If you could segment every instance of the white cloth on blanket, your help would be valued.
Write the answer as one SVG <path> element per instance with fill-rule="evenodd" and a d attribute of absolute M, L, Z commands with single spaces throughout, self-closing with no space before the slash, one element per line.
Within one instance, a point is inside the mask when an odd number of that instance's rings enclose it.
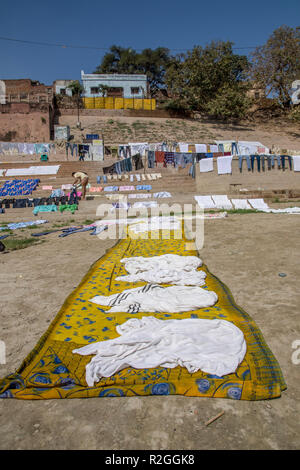
<path fill-rule="evenodd" d="M 200 160 L 199 163 L 200 172 L 208 172 L 213 171 L 213 158 L 204 158 Z"/>
<path fill-rule="evenodd" d="M 217 208 L 224 209 L 228 209 L 228 210 L 232 209 L 232 205 L 230 201 L 227 196 L 228 195 L 212 195 L 212 198 Z"/>
<path fill-rule="evenodd" d="M 89 300 L 90 302 L 105 306 L 111 307 L 109 312 L 126 312 L 130 313 L 147 312 L 167 312 L 172 313 L 189 311 L 212 306 L 217 302 L 218 298 L 216 293 L 197 286 L 177 286 L 163 287 L 157 284 L 147 284 L 141 287 L 125 290 L 119 293 L 108 296 L 96 296 Z"/>
<path fill-rule="evenodd" d="M 195 201 L 196 200 L 199 205 L 204 207 L 204 209 L 215 209 L 216 207 L 216 206 L 214 202 L 211 197 L 212 196 L 194 196 Z"/>
<path fill-rule="evenodd" d="M 120 336 L 113 339 L 90 344 L 72 351 L 74 353 L 82 355 L 95 355 L 86 366 L 86 379 L 88 386 L 92 386 L 103 377 L 110 377 L 122 369 L 129 367 L 137 369 L 153 368 L 157 367 L 174 368 L 178 366 L 185 367 L 189 373 L 194 373 L 198 370 L 221 377 L 235 372 L 239 365 L 243 361 L 247 348 L 243 332 L 232 323 L 225 320 L 213 319 L 182 319 L 160 320 L 151 316 L 139 318 L 133 318 L 116 327 L 117 332 Z"/>
<path fill-rule="evenodd" d="M 141 233 L 152 231 L 161 230 L 169 230 L 167 231 L 179 230 L 181 226 L 181 224 L 179 220 L 173 221 L 170 220 L 166 221 L 151 221 L 149 224 L 148 221 L 144 220 L 144 221 L 138 224 L 134 224 L 130 229 L 130 231 L 136 234 Z"/>
<path fill-rule="evenodd" d="M 247 199 L 231 199 L 231 201 L 235 209 L 251 209 L 251 207 L 248 202 Z"/>
<path fill-rule="evenodd" d="M 196 285 L 200 286 L 205 284 L 206 273 L 203 271 L 197 271 L 197 268 L 202 265 L 202 260 L 195 256 L 182 256 L 174 254 L 167 254 L 163 255 L 150 257 L 134 257 L 121 259 L 121 261 L 126 266 L 124 266 L 129 275 L 120 276 L 116 278 L 117 281 L 134 282 L 138 282 L 143 281 L 153 283 L 180 285 Z"/>
<path fill-rule="evenodd" d="M 218 174 L 231 174 L 232 172 L 232 156 L 223 156 L 217 158 L 217 164 Z"/>

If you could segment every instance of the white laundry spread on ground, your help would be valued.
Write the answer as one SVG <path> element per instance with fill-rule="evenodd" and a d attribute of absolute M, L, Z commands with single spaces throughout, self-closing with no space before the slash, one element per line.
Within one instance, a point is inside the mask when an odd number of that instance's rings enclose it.
<path fill-rule="evenodd" d="M 235 372 L 238 366 L 242 361 L 246 352 L 246 343 L 242 331 L 232 323 L 225 320 L 211 319 L 204 319 L 160 320 L 151 316 L 139 319 L 133 318 L 115 328 L 121 336 L 114 339 L 94 343 L 72 351 L 81 355 L 88 355 L 97 354 L 86 366 L 86 379 L 88 386 L 92 386 L 103 377 L 109 377 L 128 366 L 138 369 L 161 367 L 172 368 L 177 366 L 186 367 L 189 373 L 194 373 L 198 370 L 221 377 Z"/>
<path fill-rule="evenodd" d="M 165 312 L 172 313 L 196 310 L 202 308 L 213 306 L 217 302 L 218 298 L 216 293 L 197 286 L 177 286 L 163 287 L 157 284 L 147 284 L 144 286 L 125 290 L 122 292 L 108 296 L 95 296 L 89 301 L 97 304 L 111 307 L 109 312 L 126 312 L 130 313 L 147 312 Z"/>
<path fill-rule="evenodd" d="M 150 257 L 137 257 L 125 258 L 120 261 L 125 264 L 125 268 L 129 275 L 120 276 L 116 278 L 117 281 L 134 282 L 144 281 L 149 283 L 164 284 L 185 285 L 200 286 L 205 284 L 206 273 L 203 271 L 197 271 L 197 268 L 203 265 L 201 259 L 195 256 L 182 256 L 174 254 L 165 254 L 165 255 Z"/>
<path fill-rule="evenodd" d="M 259 211 L 270 213 L 281 213 L 296 214 L 300 214 L 300 207 L 296 207 L 280 209 L 272 209 L 265 203 L 263 199 L 248 199 L 248 201 L 254 209 L 258 210 Z"/>
<path fill-rule="evenodd" d="M 134 209 L 139 208 L 148 208 L 157 207 L 158 205 L 156 201 L 148 201 L 144 202 L 135 202 L 133 205 L 133 207 Z"/>
<path fill-rule="evenodd" d="M 6 176 L 22 176 L 29 175 L 27 176 L 34 175 L 48 175 L 57 174 L 58 171 L 60 167 L 60 165 L 52 165 L 50 166 L 32 166 L 28 168 L 8 169 L 6 173 Z"/>
<path fill-rule="evenodd" d="M 152 194 L 148 193 L 131 193 L 133 194 L 128 194 L 128 198 L 140 199 L 147 198 L 145 199 L 150 198 L 151 198 Z"/>
<path fill-rule="evenodd" d="M 231 209 L 233 208 L 231 203 L 227 196 L 228 195 L 212 195 L 212 198 L 217 208 L 226 209 Z"/>
<path fill-rule="evenodd" d="M 204 209 L 207 209 L 216 208 L 216 206 L 214 202 L 211 197 L 211 196 L 206 195 L 208 196 L 194 196 L 194 198 L 201 207 L 202 205 Z"/>
<path fill-rule="evenodd" d="M 168 192 L 156 192 L 158 193 L 154 193 L 153 196 L 155 198 L 167 198 L 171 197 L 171 194 Z"/>
<path fill-rule="evenodd" d="M 231 201 L 235 209 L 251 209 L 251 207 L 248 202 L 247 199 L 231 199 Z"/>

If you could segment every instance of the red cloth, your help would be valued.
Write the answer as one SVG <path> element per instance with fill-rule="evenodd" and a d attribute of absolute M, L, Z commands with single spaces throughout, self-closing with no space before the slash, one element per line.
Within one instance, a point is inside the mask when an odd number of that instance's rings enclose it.
<path fill-rule="evenodd" d="M 155 154 L 155 161 L 158 163 L 163 163 L 164 161 L 165 152 L 163 151 L 156 151 Z"/>

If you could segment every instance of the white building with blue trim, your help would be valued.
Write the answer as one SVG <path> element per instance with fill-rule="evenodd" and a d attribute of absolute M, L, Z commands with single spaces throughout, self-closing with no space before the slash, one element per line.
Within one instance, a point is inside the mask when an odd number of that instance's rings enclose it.
<path fill-rule="evenodd" d="M 81 72 L 81 79 L 84 90 L 84 94 L 83 96 L 88 98 L 93 97 L 113 96 L 127 98 L 148 98 L 148 93 L 147 76 L 142 74 L 85 74 L 83 70 Z"/>

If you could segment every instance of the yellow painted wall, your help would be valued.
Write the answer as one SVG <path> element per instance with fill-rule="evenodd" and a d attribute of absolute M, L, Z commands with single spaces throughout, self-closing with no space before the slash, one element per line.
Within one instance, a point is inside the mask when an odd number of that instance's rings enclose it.
<path fill-rule="evenodd" d="M 156 110 L 156 99 L 128 99 L 116 97 L 117 98 L 111 97 L 96 97 L 94 98 L 83 98 L 84 107 L 87 109 L 135 109 Z"/>

